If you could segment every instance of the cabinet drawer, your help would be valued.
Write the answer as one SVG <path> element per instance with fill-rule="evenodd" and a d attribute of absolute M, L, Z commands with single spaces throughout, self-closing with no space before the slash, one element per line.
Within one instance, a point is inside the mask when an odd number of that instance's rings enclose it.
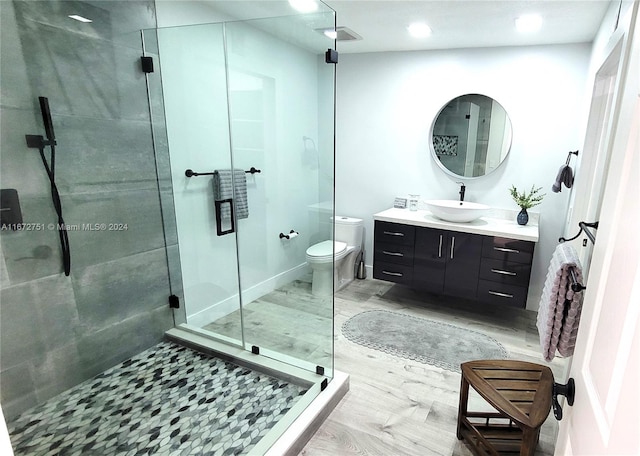
<path fill-rule="evenodd" d="M 415 237 L 415 227 L 410 225 L 406 225 L 388 222 L 376 221 L 374 232 L 375 242 L 378 243 L 409 245 L 413 246 Z"/>
<path fill-rule="evenodd" d="M 378 279 L 402 284 L 411 285 L 413 273 L 413 267 L 411 266 L 375 261 L 374 263 L 373 274 L 374 278 Z"/>
<path fill-rule="evenodd" d="M 479 280 L 477 295 L 478 300 L 484 302 L 502 304 L 520 308 L 526 308 L 527 291 L 527 287 L 523 287 L 498 283 L 485 280 Z"/>
<path fill-rule="evenodd" d="M 480 279 L 486 280 L 503 284 L 507 284 L 528 287 L 531 270 L 531 265 L 523 263 L 511 262 L 487 258 L 482 258 L 480 270 Z"/>
<path fill-rule="evenodd" d="M 413 265 L 414 245 L 391 244 L 376 242 L 374 248 L 374 263 L 379 261 L 383 262 L 400 264 Z"/>
<path fill-rule="evenodd" d="M 523 263 L 531 264 L 535 245 L 533 242 L 499 237 L 485 237 L 483 241 L 483 249 L 482 256 L 486 258 L 491 258 L 504 261 Z"/>

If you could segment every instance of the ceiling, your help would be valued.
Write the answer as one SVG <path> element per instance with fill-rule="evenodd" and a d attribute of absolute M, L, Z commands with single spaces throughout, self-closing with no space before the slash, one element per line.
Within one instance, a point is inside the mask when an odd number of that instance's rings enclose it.
<path fill-rule="evenodd" d="M 338 51 L 342 53 L 354 53 L 505 46 L 576 43 L 592 42 L 610 4 L 609 0 L 545 0 L 541 1 L 509 0 L 488 1 L 472 0 L 407 1 L 401 0 L 373 1 L 369 0 L 323 0 L 337 12 L 337 25 L 348 27 L 363 38 L 358 41 L 338 41 Z M 537 13 L 543 17 L 542 29 L 538 32 L 524 35 L 515 30 L 514 21 L 519 15 Z M 407 32 L 406 26 L 415 21 L 422 21 L 428 24 L 433 31 L 430 37 L 419 39 L 413 38 Z"/>

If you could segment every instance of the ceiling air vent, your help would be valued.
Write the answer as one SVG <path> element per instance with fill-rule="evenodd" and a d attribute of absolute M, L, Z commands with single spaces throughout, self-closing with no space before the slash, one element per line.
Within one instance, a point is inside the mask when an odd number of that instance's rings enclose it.
<path fill-rule="evenodd" d="M 363 38 L 362 37 L 350 29 L 346 27 L 338 27 L 336 28 L 337 36 L 337 41 L 347 41 L 360 40 Z"/>

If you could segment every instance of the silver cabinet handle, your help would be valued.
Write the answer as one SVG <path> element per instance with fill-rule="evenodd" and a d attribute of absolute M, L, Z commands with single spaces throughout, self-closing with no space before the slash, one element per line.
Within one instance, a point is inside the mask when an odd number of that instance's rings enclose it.
<path fill-rule="evenodd" d="M 514 272 L 513 272 L 496 269 L 491 269 L 492 274 L 493 273 L 505 275 L 511 276 L 515 276 L 518 274 Z"/>
<path fill-rule="evenodd" d="M 400 277 L 401 277 L 404 275 L 401 273 L 385 271 L 383 269 L 382 273 L 388 275 Z"/>
<path fill-rule="evenodd" d="M 391 252 L 383 250 L 382 253 L 387 255 L 394 256 L 402 257 L 404 256 L 403 253 L 395 252 Z"/>
<path fill-rule="evenodd" d="M 456 237 L 452 236 L 451 246 L 450 253 L 450 257 L 453 261 L 454 257 L 455 239 L 455 238 Z"/>
<path fill-rule="evenodd" d="M 512 294 L 502 293 L 489 290 L 488 292 L 489 294 L 501 297 L 511 298 L 515 297 Z"/>
<path fill-rule="evenodd" d="M 520 251 L 515 249 L 504 248 L 498 247 L 494 247 L 494 250 L 510 253 L 520 253 Z"/>
<path fill-rule="evenodd" d="M 438 258 L 442 258 L 442 250 L 443 236 L 442 233 L 439 237 L 439 245 Z"/>
<path fill-rule="evenodd" d="M 383 231 L 384 234 L 389 235 L 395 236 L 399 236 L 403 237 L 404 235 L 404 233 L 396 232 Z"/>

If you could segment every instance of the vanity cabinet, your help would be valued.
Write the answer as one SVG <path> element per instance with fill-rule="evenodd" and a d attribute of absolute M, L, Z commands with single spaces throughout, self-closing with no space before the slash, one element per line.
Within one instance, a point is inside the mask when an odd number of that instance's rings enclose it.
<path fill-rule="evenodd" d="M 421 227 L 416 227 L 414 254 L 413 287 L 436 293 L 472 299 L 476 297 L 482 249 L 482 236 L 472 234 Z"/>
<path fill-rule="evenodd" d="M 501 237 L 466 233 L 376 220 L 374 232 L 374 278 L 402 284 L 437 294 L 464 298 L 484 302 L 504 304 L 521 308 L 525 308 L 535 242 L 517 240 Z"/>
<path fill-rule="evenodd" d="M 485 302 L 498 303 L 518 307 L 525 307 L 531 271 L 534 248 L 534 242 L 509 239 L 509 238 L 486 236 L 483 241 L 482 256 L 480 271 L 480 278 L 478 286 L 478 299 Z"/>
<path fill-rule="evenodd" d="M 374 277 L 379 279 L 407 285 L 411 285 L 413 276 L 413 265 L 415 237 L 415 226 L 383 222 L 376 222 L 374 230 Z"/>

